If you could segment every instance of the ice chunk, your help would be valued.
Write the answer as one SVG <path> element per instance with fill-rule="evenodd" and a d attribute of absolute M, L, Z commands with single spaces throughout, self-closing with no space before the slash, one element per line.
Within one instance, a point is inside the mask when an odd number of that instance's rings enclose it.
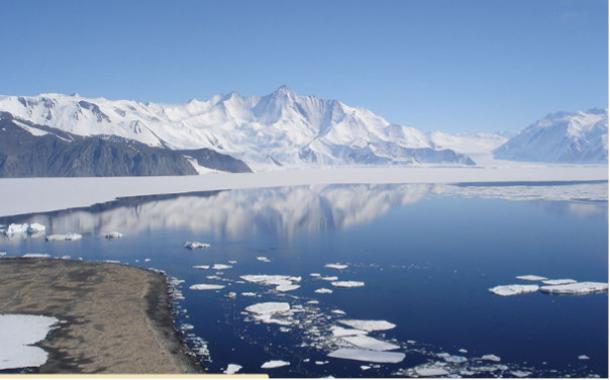
<path fill-rule="evenodd" d="M 66 234 L 55 234 L 47 235 L 46 237 L 46 241 L 71 241 L 80 240 L 83 236 L 77 233 L 68 233 Z"/>
<path fill-rule="evenodd" d="M 28 226 L 27 231 L 30 234 L 35 234 L 45 232 L 46 228 L 45 226 L 39 223 L 32 223 Z"/>
<path fill-rule="evenodd" d="M 528 281 L 540 281 L 545 280 L 548 278 L 536 275 L 522 275 L 520 276 L 516 276 L 517 279 Z"/>
<path fill-rule="evenodd" d="M 335 309 L 331 310 L 331 313 L 339 315 L 343 315 L 347 314 L 342 310 L 338 309 Z"/>
<path fill-rule="evenodd" d="M 252 292 L 242 292 L 241 294 L 242 296 L 251 297 L 255 297 L 256 295 L 256 293 Z"/>
<path fill-rule="evenodd" d="M 45 253 L 27 253 L 22 256 L 22 257 L 27 258 L 50 258 L 50 255 Z"/>
<path fill-rule="evenodd" d="M 550 286 L 543 286 L 539 288 L 543 292 L 552 294 L 569 295 L 584 295 L 594 293 L 608 292 L 608 284 L 599 282 L 579 282 L 571 284 Z"/>
<path fill-rule="evenodd" d="M 192 267 L 192 268 L 197 269 L 201 269 L 205 270 L 210 269 L 210 266 L 208 265 L 195 265 L 193 266 Z"/>
<path fill-rule="evenodd" d="M 103 236 L 107 239 L 119 239 L 123 237 L 123 234 L 119 232 L 115 231 L 111 231 L 113 232 L 108 232 Z"/>
<path fill-rule="evenodd" d="M 576 280 L 570 279 L 552 279 L 548 280 L 542 281 L 544 285 L 562 285 L 573 284 L 577 282 Z"/>
<path fill-rule="evenodd" d="M 320 288 L 318 289 L 317 289 L 313 292 L 320 294 L 330 294 L 334 292 L 330 289 L 324 288 Z"/>
<path fill-rule="evenodd" d="M 25 368 L 28 367 L 38 367 L 44 364 L 47 360 L 47 352 L 40 348 L 32 345 L 44 339 L 54 324 L 58 322 L 57 318 L 37 315 L 7 314 L 0 314 L 0 340 L 1 344 L 0 355 L 0 370 Z"/>
<path fill-rule="evenodd" d="M 273 360 L 265 362 L 261 366 L 261 368 L 266 369 L 278 368 L 280 367 L 289 366 L 290 364 L 290 362 L 281 360 Z"/>
<path fill-rule="evenodd" d="M 1 230 L 4 235 L 9 236 L 20 235 L 24 235 L 27 233 L 29 225 L 26 223 L 22 224 L 10 224 L 8 227 Z"/>
<path fill-rule="evenodd" d="M 338 279 L 338 277 L 336 276 L 327 276 L 323 277 L 320 277 L 320 279 L 327 281 L 337 281 Z"/>
<path fill-rule="evenodd" d="M 275 289 L 278 291 L 282 292 L 286 292 L 298 289 L 299 287 L 300 289 L 300 285 L 290 284 L 284 284 L 282 285 L 278 285 Z"/>
<path fill-rule="evenodd" d="M 345 269 L 349 266 L 345 264 L 335 263 L 329 263 L 331 264 L 326 264 L 325 267 L 328 268 L 340 270 Z"/>
<path fill-rule="evenodd" d="M 271 286 L 275 286 L 277 291 L 282 291 L 295 290 L 294 286 L 299 286 L 295 284 L 301 281 L 301 277 L 290 276 L 280 275 L 244 275 L 239 277 L 246 281 L 262 285 Z"/>
<path fill-rule="evenodd" d="M 405 356 L 404 353 L 377 351 L 362 349 L 341 348 L 329 353 L 328 356 L 334 358 L 352 360 L 376 363 L 398 363 L 404 360 Z"/>
<path fill-rule="evenodd" d="M 584 355 L 579 355 L 578 358 L 580 360 L 589 360 L 590 358 L 589 356 L 582 354 Z"/>
<path fill-rule="evenodd" d="M 520 378 L 529 377 L 532 373 L 528 371 L 516 370 L 509 372 L 514 376 Z"/>
<path fill-rule="evenodd" d="M 349 288 L 358 287 L 362 287 L 366 284 L 365 283 L 361 281 L 334 281 L 330 284 L 336 287 Z"/>
<path fill-rule="evenodd" d="M 460 348 L 458 351 L 458 352 L 463 353 L 468 353 L 468 350 L 463 348 Z"/>
<path fill-rule="evenodd" d="M 453 355 L 452 355 L 448 353 L 444 352 L 437 355 L 437 356 L 441 358 L 446 362 L 450 363 L 459 364 L 467 362 L 467 358 L 463 356 Z"/>
<path fill-rule="evenodd" d="M 223 373 L 226 374 L 230 374 L 228 375 L 234 374 L 240 371 L 242 367 L 241 365 L 237 364 L 231 364 L 233 363 L 229 364 L 228 363 L 227 367 Z"/>
<path fill-rule="evenodd" d="M 361 370 L 365 371 L 370 369 L 372 367 L 365 365 L 361 365 L 360 368 Z"/>
<path fill-rule="evenodd" d="M 322 275 L 319 273 L 310 273 L 309 275 L 312 277 L 319 277 Z"/>
<path fill-rule="evenodd" d="M 7 255 L 7 252 L 4 251 L 0 251 L 0 257 L 3 257 Z"/>
<path fill-rule="evenodd" d="M 238 263 L 238 261 L 236 260 L 229 260 L 228 263 L 232 265 L 234 265 Z"/>
<path fill-rule="evenodd" d="M 189 289 L 194 290 L 219 290 L 224 288 L 225 287 L 224 285 L 212 284 L 194 284 L 189 287 Z"/>
<path fill-rule="evenodd" d="M 489 289 L 489 291 L 497 295 L 502 296 L 510 296 L 528 293 L 534 292 L 538 291 L 540 287 L 537 285 L 526 285 L 515 284 L 511 285 L 502 285 L 494 287 Z"/>
<path fill-rule="evenodd" d="M 332 326 L 331 331 L 332 335 L 336 337 L 344 337 L 360 335 L 366 335 L 367 333 L 368 332 L 356 329 L 351 329 L 345 328 L 338 326 Z"/>
<path fill-rule="evenodd" d="M 369 332 L 374 331 L 381 331 L 393 329 L 397 326 L 390 322 L 383 320 L 367 320 L 347 319 L 338 320 L 338 323 L 360 330 Z"/>
<path fill-rule="evenodd" d="M 356 347 L 365 349 L 369 350 L 382 351 L 387 351 L 394 350 L 400 348 L 400 346 L 390 343 L 374 338 L 364 335 L 354 335 L 352 336 L 346 336 L 341 339 L 345 341 Z"/>
<path fill-rule="evenodd" d="M 271 260 L 264 256 L 260 256 L 256 257 L 257 260 L 263 262 L 267 263 L 271 262 Z"/>
<path fill-rule="evenodd" d="M 482 361 L 483 360 L 497 362 L 501 361 L 501 359 L 500 357 L 493 354 L 488 354 L 481 356 Z"/>
<path fill-rule="evenodd" d="M 426 366 L 421 366 L 414 368 L 415 372 L 418 376 L 425 377 L 436 377 L 445 376 L 449 374 L 449 372 L 445 369 L 439 366 L 430 366 L 424 365 Z"/>
<path fill-rule="evenodd" d="M 184 245 L 185 248 L 193 250 L 196 249 L 205 249 L 210 247 L 210 244 L 196 241 L 186 241 Z"/>
<path fill-rule="evenodd" d="M 319 301 L 315 300 L 310 300 L 306 302 L 306 304 L 310 304 L 315 305 L 319 304 Z"/>
<path fill-rule="evenodd" d="M 221 264 L 214 264 L 211 268 L 215 270 L 222 270 L 231 269 L 232 267 L 231 265 Z"/>
<path fill-rule="evenodd" d="M 245 308 L 245 310 L 253 315 L 255 319 L 264 323 L 273 323 L 283 325 L 289 325 L 290 321 L 282 319 L 290 315 L 291 310 L 289 303 L 279 302 L 264 302 L 251 305 Z"/>

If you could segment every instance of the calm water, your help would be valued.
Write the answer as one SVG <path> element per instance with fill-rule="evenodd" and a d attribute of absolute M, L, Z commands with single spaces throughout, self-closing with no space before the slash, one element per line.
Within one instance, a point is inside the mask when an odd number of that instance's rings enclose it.
<path fill-rule="evenodd" d="M 268 371 L 273 376 L 387 376 L 411 373 L 405 370 L 424 363 L 444 362 L 438 355 L 444 352 L 465 357 L 466 362 L 445 365 L 449 373 L 476 376 L 514 376 L 521 371 L 531 372 L 531 376 L 608 376 L 608 295 L 552 296 L 536 293 L 511 297 L 495 297 L 487 289 L 500 284 L 523 283 L 514 276 L 527 274 L 608 282 L 608 206 L 606 201 L 583 201 L 515 200 L 527 192 L 562 195 L 561 186 L 521 190 L 480 189 L 418 185 L 355 185 L 228 191 L 159 198 L 132 198 L 84 209 L 1 219 L 0 223 L 37 221 L 47 225 L 47 233 L 80 232 L 84 239 L 73 242 L 46 242 L 42 239 L 0 239 L 0 250 L 14 256 L 34 251 L 89 260 L 111 260 L 160 269 L 185 282 L 180 286 L 185 299 L 179 301 L 178 325 L 192 324 L 195 328 L 187 332 L 190 344 L 199 347 L 204 339 L 210 353 L 200 357 L 210 372 L 221 372 L 229 362 L 243 365 L 242 373 L 260 372 L 260 365 L 267 360 L 287 360 L 292 365 Z M 393 329 L 369 335 L 400 345 L 407 358 L 399 364 L 382 364 L 364 371 L 360 366 L 368 363 L 325 357 L 337 344 L 328 331 L 341 318 L 386 320 L 398 325 Z M 276 300 L 302 306 L 290 326 L 254 323 L 243 310 L 250 304 Z M 273 288 L 240 281 L 239 276 L 250 274 L 274 274 L 302 276 L 299 290 L 277 293 Z M 363 288 L 336 289 L 327 281 L 310 277 L 310 273 L 366 282 Z M 218 291 L 194 291 L 187 288 L 194 283 L 223 284 L 227 287 Z M 185 239 L 211 243 L 210 249 L 191 251 L 183 248 Z M 193 265 L 227 264 L 235 260 L 232 268 L 220 271 L 193 269 Z M 106 231 L 121 231 L 126 237 L 110 241 L 99 236 Z M 476 360 L 487 353 L 501 357 L 501 363 Z M 323 266 L 334 261 L 350 265 L 342 271 Z M 315 288 L 333 288 L 333 294 L 315 294 Z M 607 192 L 607 184 L 595 184 L 599 193 Z M 241 296 L 241 292 L 256 292 L 256 297 Z M 260 262 L 256 256 L 266 256 L 271 262 Z M 578 355 L 589 355 L 589 360 L 578 360 Z M 230 291 L 238 294 L 235 298 L 227 297 Z"/>

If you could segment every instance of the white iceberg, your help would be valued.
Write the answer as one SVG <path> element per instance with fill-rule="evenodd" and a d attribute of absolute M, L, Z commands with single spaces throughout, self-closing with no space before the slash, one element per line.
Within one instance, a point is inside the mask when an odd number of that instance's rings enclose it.
<path fill-rule="evenodd" d="M 517 279 L 528 281 L 542 281 L 547 279 L 546 277 L 535 275 L 523 275 L 519 276 L 516 276 Z"/>
<path fill-rule="evenodd" d="M 346 314 L 345 311 L 338 309 L 335 309 L 331 310 L 331 313 L 339 315 L 344 315 Z"/>
<path fill-rule="evenodd" d="M 28 226 L 27 231 L 30 234 L 36 234 L 40 233 L 45 232 L 46 228 L 45 226 L 39 223 L 32 223 Z"/>
<path fill-rule="evenodd" d="M 10 314 L 0 314 L 0 340 L 1 344 L 0 355 L 0 370 L 15 369 L 30 367 L 38 367 L 44 364 L 47 360 L 47 352 L 40 348 L 33 345 L 42 340 L 46 337 L 49 331 L 58 320 L 53 317 L 34 315 Z"/>
<path fill-rule="evenodd" d="M 205 249 L 210 247 L 210 244 L 196 241 L 186 241 L 184 245 L 185 248 L 193 250 L 196 249 Z"/>
<path fill-rule="evenodd" d="M 290 364 L 290 362 L 279 360 L 273 360 L 265 362 L 261 366 L 261 368 L 266 369 L 278 368 L 280 367 L 289 366 Z"/>
<path fill-rule="evenodd" d="M 47 240 L 45 241 L 74 241 L 82 239 L 82 235 L 77 233 L 68 233 L 64 234 L 55 234 L 47 235 L 45 239 Z"/>
<path fill-rule="evenodd" d="M 7 252 L 4 251 L 0 251 L 0 257 L 3 257 L 7 255 Z"/>
<path fill-rule="evenodd" d="M 324 288 L 320 288 L 318 289 L 317 289 L 313 292 L 320 294 L 330 294 L 334 292 L 330 289 Z"/>
<path fill-rule="evenodd" d="M 103 236 L 107 239 L 119 239 L 123 237 L 123 234 L 119 232 L 115 231 L 111 231 L 113 232 L 108 232 Z"/>
<path fill-rule="evenodd" d="M 256 293 L 252 292 L 242 292 L 241 294 L 242 296 L 251 297 L 256 297 L 257 295 Z"/>
<path fill-rule="evenodd" d="M 342 337 L 342 340 L 347 342 L 356 347 L 365 349 L 369 350 L 380 351 L 389 351 L 401 348 L 400 346 L 390 343 L 374 338 L 365 335 L 359 334 L 361 335 L 355 335 Z"/>
<path fill-rule="evenodd" d="M 322 275 L 319 273 L 310 273 L 309 275 L 312 277 L 319 277 Z"/>
<path fill-rule="evenodd" d="M 513 284 L 511 285 L 502 285 L 494 287 L 489 289 L 489 291 L 497 295 L 502 296 L 510 296 L 534 292 L 538 291 L 540 287 L 537 285 L 529 285 Z"/>
<path fill-rule="evenodd" d="M 272 261 L 267 258 L 268 257 L 263 256 L 260 256 L 256 257 L 257 260 L 263 262 L 268 263 Z"/>
<path fill-rule="evenodd" d="M 348 265 L 344 264 L 336 263 L 329 263 L 331 264 L 326 264 L 325 267 L 328 268 L 340 270 L 348 268 Z"/>
<path fill-rule="evenodd" d="M 194 284 L 189 287 L 189 289 L 194 290 L 219 290 L 224 288 L 225 287 L 224 285 L 212 284 Z"/>
<path fill-rule="evenodd" d="M 347 319 L 338 320 L 338 323 L 351 327 L 355 329 L 369 332 L 374 331 L 381 331 L 393 329 L 397 326 L 390 322 L 383 320 L 367 320 Z"/>
<path fill-rule="evenodd" d="M 27 232 L 29 227 L 30 226 L 26 223 L 22 224 L 10 224 L 7 228 L 3 228 L 1 231 L 4 235 L 8 236 L 21 235 L 25 235 Z"/>
<path fill-rule="evenodd" d="M 437 356 L 441 358 L 446 362 L 448 363 L 459 364 L 467 362 L 468 360 L 465 356 L 452 355 L 448 353 L 444 352 L 437 355 Z"/>
<path fill-rule="evenodd" d="M 234 374 L 240 371 L 242 367 L 242 365 L 230 363 L 232 364 L 228 364 L 226 369 L 225 369 L 223 373 L 226 374 L 230 374 L 228 375 Z"/>
<path fill-rule="evenodd" d="M 362 287 L 366 284 L 365 283 L 361 281 L 334 281 L 330 284 L 336 287 L 349 288 L 358 287 Z"/>
<path fill-rule="evenodd" d="M 530 371 L 514 370 L 510 372 L 510 374 L 518 378 L 522 378 L 531 376 L 532 373 Z"/>
<path fill-rule="evenodd" d="M 608 284 L 599 282 L 578 282 L 576 283 L 568 284 L 564 285 L 544 286 L 540 287 L 540 291 L 546 293 L 564 295 L 583 295 L 595 293 L 608 292 Z"/>
<path fill-rule="evenodd" d="M 378 363 L 398 363 L 404 360 L 406 354 L 402 353 L 381 351 L 377 351 L 362 349 L 341 348 L 329 353 L 328 356 L 334 358 L 351 360 Z"/>
<path fill-rule="evenodd" d="M 22 256 L 22 257 L 27 258 L 50 258 L 50 255 L 45 253 L 27 253 Z"/>
<path fill-rule="evenodd" d="M 577 281 L 572 279 L 548 279 L 550 280 L 541 281 L 546 285 L 564 285 L 577 283 Z"/>

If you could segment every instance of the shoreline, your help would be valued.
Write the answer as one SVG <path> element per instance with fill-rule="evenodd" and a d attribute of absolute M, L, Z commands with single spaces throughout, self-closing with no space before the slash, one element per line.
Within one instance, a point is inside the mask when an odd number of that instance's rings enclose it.
<path fill-rule="evenodd" d="M 58 177 L 36 178 L 0 178 L 0 199 L 11 200 L 0 203 L 0 216 L 11 216 L 92 206 L 96 204 L 109 202 L 124 197 L 190 193 L 206 191 L 294 186 L 309 186 L 339 184 L 425 184 L 490 183 L 499 184 L 509 182 L 533 183 L 544 182 L 608 181 L 608 165 L 536 165 L 535 164 L 518 166 L 460 167 L 398 167 L 376 168 L 326 168 L 283 170 L 252 173 L 221 173 L 196 176 L 140 177 L 82 177 L 68 178 Z"/>
<path fill-rule="evenodd" d="M 159 374 L 202 373 L 204 369 L 188 351 L 175 326 L 167 277 L 162 273 L 121 264 L 42 258 L 1 258 L 0 263 L 0 313 L 13 314 L 29 314 L 53 316 L 60 320 L 44 339 L 36 344 L 49 354 L 46 363 L 31 372 L 40 374 L 66 373 L 155 373 Z"/>

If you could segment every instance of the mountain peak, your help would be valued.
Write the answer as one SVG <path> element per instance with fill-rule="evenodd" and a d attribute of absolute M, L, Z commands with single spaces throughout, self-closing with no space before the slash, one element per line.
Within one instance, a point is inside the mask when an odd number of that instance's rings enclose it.
<path fill-rule="evenodd" d="M 280 86 L 271 94 L 274 95 L 280 95 L 284 96 L 295 97 L 296 95 L 296 93 L 290 88 L 286 85 L 285 84 Z"/>

